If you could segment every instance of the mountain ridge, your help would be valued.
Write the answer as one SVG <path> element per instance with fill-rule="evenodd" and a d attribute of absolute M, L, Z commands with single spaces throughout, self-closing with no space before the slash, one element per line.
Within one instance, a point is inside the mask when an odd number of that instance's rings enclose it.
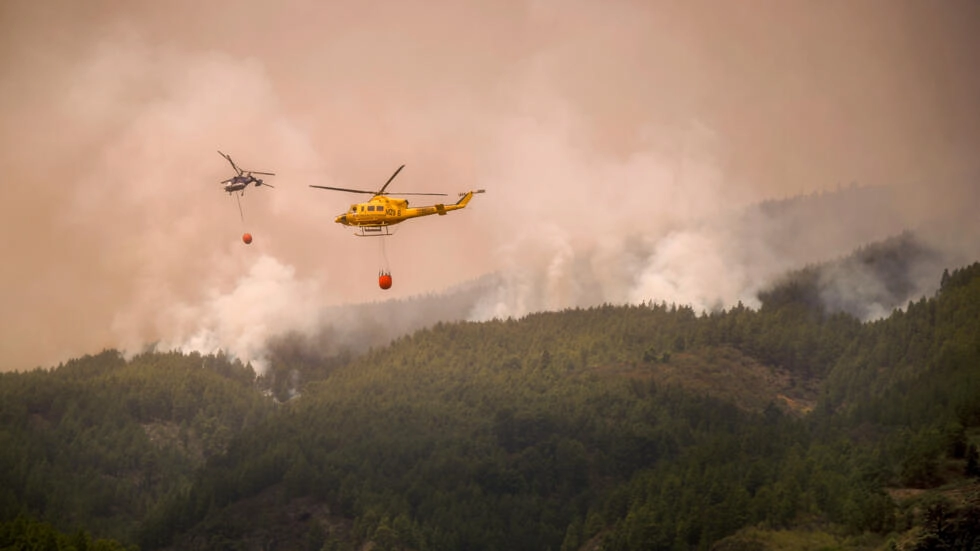
<path fill-rule="evenodd" d="M 715 545 L 779 545 L 749 529 L 773 533 L 813 525 L 824 534 L 845 534 L 842 548 L 871 549 L 893 542 L 911 550 L 933 536 L 967 543 L 973 501 L 941 501 L 943 487 L 974 476 L 980 419 L 980 380 L 972 368 L 980 355 L 980 262 L 943 273 L 936 293 L 868 323 L 807 298 L 819 295 L 821 265 L 787 275 L 754 310 L 743 306 L 698 314 L 690 307 L 659 303 L 581 308 L 480 322 L 438 323 L 357 355 L 319 356 L 306 351 L 273 359 L 297 373 L 298 400 L 273 401 L 275 371 L 256 378 L 250 367 L 223 356 L 148 352 L 127 360 L 114 350 L 70 361 L 55 369 L 0 375 L 1 465 L 0 524 L 26 513 L 78 526 L 150 549 L 278 546 L 347 549 L 367 545 L 395 549 L 580 549 L 600 545 L 606 549 L 700 548 Z M 911 255 L 919 250 L 906 236 L 843 262 Z M 958 529 L 938 536 L 929 518 L 954 520 Z M 243 524 L 237 511 L 271 521 Z M 901 488 L 920 488 L 921 494 L 901 494 Z"/>

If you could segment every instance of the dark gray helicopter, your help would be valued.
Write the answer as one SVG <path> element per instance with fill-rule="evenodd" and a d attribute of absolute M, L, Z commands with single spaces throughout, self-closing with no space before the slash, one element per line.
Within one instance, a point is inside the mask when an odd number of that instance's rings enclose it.
<path fill-rule="evenodd" d="M 219 154 L 223 156 L 231 165 L 237 173 L 237 175 L 225 180 L 220 183 L 224 185 L 224 190 L 230 194 L 237 192 L 244 196 L 244 190 L 249 184 L 253 184 L 257 187 L 264 185 L 273 188 L 275 187 L 254 176 L 252 174 L 265 175 L 275 175 L 275 173 L 254 171 L 246 171 L 238 167 L 229 155 L 223 153 L 219 150 Z"/>

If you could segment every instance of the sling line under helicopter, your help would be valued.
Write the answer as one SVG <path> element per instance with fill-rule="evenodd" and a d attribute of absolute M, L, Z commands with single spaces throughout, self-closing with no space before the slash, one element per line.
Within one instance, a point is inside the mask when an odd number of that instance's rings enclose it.
<path fill-rule="evenodd" d="M 379 239 L 379 246 L 381 266 L 379 270 L 379 287 L 384 290 L 386 290 L 390 288 L 392 284 L 392 278 L 386 250 L 386 239 Z"/>
<path fill-rule="evenodd" d="M 242 235 L 242 241 L 247 245 L 251 243 L 253 239 L 251 233 L 247 231 L 245 226 L 244 219 L 243 211 L 240 199 L 241 195 L 239 194 L 235 194 L 236 200 L 240 214 L 240 218 L 242 225 L 243 234 Z"/>
<path fill-rule="evenodd" d="M 235 196 L 238 207 L 238 209 L 240 213 L 240 219 L 243 224 L 243 228 L 244 226 L 244 221 L 243 210 L 241 204 L 240 197 L 241 196 L 236 194 Z"/>

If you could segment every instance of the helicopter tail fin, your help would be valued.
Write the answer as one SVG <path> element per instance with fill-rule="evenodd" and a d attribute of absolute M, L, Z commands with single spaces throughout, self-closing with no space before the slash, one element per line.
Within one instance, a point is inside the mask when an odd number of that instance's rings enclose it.
<path fill-rule="evenodd" d="M 485 191 L 483 188 L 478 190 L 465 192 L 460 194 L 461 198 L 457 201 L 456 205 L 460 208 L 465 207 L 472 198 L 473 195 L 479 193 L 484 193 Z"/>

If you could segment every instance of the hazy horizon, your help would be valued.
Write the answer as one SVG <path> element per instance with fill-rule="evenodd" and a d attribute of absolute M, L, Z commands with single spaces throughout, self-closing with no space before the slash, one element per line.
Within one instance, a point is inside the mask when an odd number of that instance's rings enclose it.
<path fill-rule="evenodd" d="M 342 2 L 11 2 L 0 4 L 0 167 L 3 173 L 0 370 L 29 369 L 110 347 L 135 351 L 149 342 L 205 351 L 220 348 L 246 359 L 261 359 L 267 339 L 288 331 L 315 334 L 328 307 L 434 294 L 494 272 L 504 283 L 480 298 L 471 320 L 600 302 L 674 301 L 709 307 L 747 300 L 773 277 L 803 262 L 841 255 L 865 241 L 913 228 L 952 256 L 976 260 L 980 245 L 976 209 L 980 195 L 980 4 L 966 0 L 926 3 L 910 1 L 813 2 L 768 0 L 732 3 L 654 1 Z M 379 185 L 402 163 L 406 166 L 389 190 L 455 193 L 485 187 L 461 212 L 404 223 L 384 245 L 395 286 L 379 291 L 380 239 L 360 239 L 332 220 L 359 196 L 311 189 L 310 184 L 369 189 Z M 754 203 L 838 189 L 853 182 L 893 190 L 864 210 L 788 222 L 742 215 Z M 244 223 L 233 200 L 217 184 L 232 173 L 219 148 L 245 168 L 275 172 L 272 189 L 249 189 L 243 199 Z M 256 238 L 248 247 L 239 239 L 246 230 Z"/>

